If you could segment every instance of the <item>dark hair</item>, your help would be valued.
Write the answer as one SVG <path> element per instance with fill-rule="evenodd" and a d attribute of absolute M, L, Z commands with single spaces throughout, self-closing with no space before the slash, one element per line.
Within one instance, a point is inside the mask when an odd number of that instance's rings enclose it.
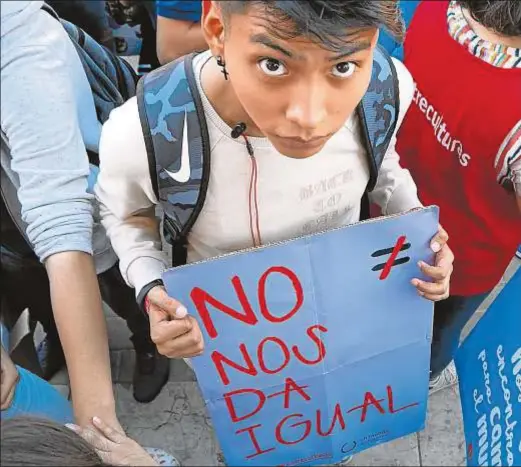
<path fill-rule="evenodd" d="M 309 37 L 315 42 L 333 51 L 338 51 L 345 43 L 347 34 L 351 35 L 357 31 L 367 28 L 384 28 L 399 42 L 403 41 L 404 31 L 404 26 L 397 0 L 275 0 L 241 0 L 231 1 L 221 0 L 219 4 L 225 18 L 234 13 L 243 13 L 248 8 L 255 6 L 262 9 L 262 19 L 270 19 L 266 23 L 269 32 L 282 39 L 290 39 L 301 35 Z"/>
<path fill-rule="evenodd" d="M 521 36 L 521 0 L 459 0 L 459 4 L 464 8 L 468 10 L 473 19 L 485 27 L 501 35 L 510 37 Z"/>
<path fill-rule="evenodd" d="M 17 417 L 1 421 L 0 449 L 0 464 L 8 466 L 54 466 L 58 467 L 83 466 L 103 467 L 108 466 L 99 457 L 93 447 L 77 434 L 68 428 L 48 420 L 34 417 Z"/>

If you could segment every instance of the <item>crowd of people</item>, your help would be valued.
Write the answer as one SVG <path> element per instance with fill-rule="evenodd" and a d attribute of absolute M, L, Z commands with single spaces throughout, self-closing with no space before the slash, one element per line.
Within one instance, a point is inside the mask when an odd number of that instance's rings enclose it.
<path fill-rule="evenodd" d="M 1 418 L 2 464 L 11 465 L 148 465 L 177 462 L 166 454 L 145 450 L 127 437 L 117 418 L 111 376 L 107 333 L 102 301 L 126 321 L 136 354 L 133 397 L 142 404 L 154 400 L 168 380 L 171 358 L 190 359 L 205 351 L 200 326 L 184 305 L 166 293 L 160 276 L 168 267 L 358 222 L 370 215 L 390 215 L 429 205 L 440 206 L 440 226 L 431 243 L 435 264 L 420 263 L 411 287 L 434 304 L 430 391 L 435 392 L 458 382 L 453 360 L 463 328 L 502 276 L 521 242 L 521 2 L 514 0 L 361 1 L 353 0 L 213 0 L 1 1 L 2 265 L 2 336 L 7 336 L 23 309 L 45 328 L 46 339 L 34 352 L 40 370 L 31 372 L 10 361 L 8 344 L 2 338 Z M 373 73 L 377 50 L 389 72 L 387 100 L 375 111 L 388 135 L 384 143 L 371 141 L 359 105 L 379 77 Z M 115 20 L 141 24 L 142 46 L 138 77 L 117 55 L 111 25 Z M 65 362 L 69 373 L 72 404 L 46 383 Z M 113 86 L 119 98 L 92 92 L 110 67 L 116 70 Z M 187 71 L 193 110 L 181 106 L 187 90 L 173 79 L 181 64 Z M 302 193 L 322 180 L 335 180 L 330 193 Z M 181 147 L 182 140 L 192 138 L 193 121 L 201 127 L 201 140 Z M 61 19 L 81 28 L 75 41 Z M 85 33 L 101 48 L 93 55 Z M 156 100 L 151 104 L 142 95 L 152 90 Z M 100 56 L 105 57 L 107 67 L 95 67 Z M 324 202 L 334 193 L 335 203 Z"/>

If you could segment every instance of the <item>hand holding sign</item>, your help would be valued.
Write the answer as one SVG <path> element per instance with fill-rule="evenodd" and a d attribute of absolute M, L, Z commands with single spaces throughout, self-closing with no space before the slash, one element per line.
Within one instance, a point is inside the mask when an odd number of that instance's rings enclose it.
<path fill-rule="evenodd" d="M 192 317 L 187 315 L 187 311 L 185 307 L 176 300 L 168 296 L 165 290 L 162 286 L 156 286 L 147 294 L 151 338 L 157 347 L 159 353 L 170 358 L 185 358 L 198 356 L 202 353 L 204 346 L 203 337 L 197 321 Z"/>
<path fill-rule="evenodd" d="M 437 234 L 432 240 L 430 245 L 432 250 L 436 253 L 435 266 L 430 266 L 426 263 L 422 261 L 419 262 L 419 266 L 423 274 L 433 280 L 433 282 L 428 282 L 417 279 L 413 279 L 411 282 L 417 289 L 420 296 L 432 301 L 437 301 L 445 299 L 449 296 L 449 285 L 450 279 L 453 269 L 454 256 L 447 243 L 449 237 L 446 231 L 439 225 Z"/>

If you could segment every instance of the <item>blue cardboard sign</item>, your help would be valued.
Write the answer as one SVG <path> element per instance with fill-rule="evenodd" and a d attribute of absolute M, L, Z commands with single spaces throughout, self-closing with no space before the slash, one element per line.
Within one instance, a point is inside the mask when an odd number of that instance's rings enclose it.
<path fill-rule="evenodd" d="M 425 421 L 428 387 L 433 304 L 419 296 L 410 282 L 414 277 L 421 277 L 417 262 L 422 260 L 432 264 L 433 256 L 429 244 L 438 227 L 438 208 L 432 207 L 389 218 L 382 218 L 169 270 L 163 275 L 168 294 L 181 301 L 198 321 L 205 339 L 205 354 L 192 360 L 198 380 L 228 466 L 333 464 L 349 455 L 422 429 Z"/>
<path fill-rule="evenodd" d="M 521 267 L 514 275 L 497 297 L 458 350 L 456 358 L 467 448 L 467 462 L 469 466 L 487 465 L 516 466 L 521 465 Z"/>

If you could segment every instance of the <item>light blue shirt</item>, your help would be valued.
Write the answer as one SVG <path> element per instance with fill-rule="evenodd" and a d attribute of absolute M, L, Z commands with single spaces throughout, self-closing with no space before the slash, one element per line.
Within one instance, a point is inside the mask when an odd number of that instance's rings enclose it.
<path fill-rule="evenodd" d="M 20 186 L 18 194 L 22 207 L 22 216 L 27 225 L 27 233 L 36 253 L 42 261 L 54 254 L 66 251 L 80 251 L 93 254 L 93 198 L 88 188 L 89 166 L 86 148 L 98 152 L 101 126 L 97 118 L 90 86 L 73 44 L 59 21 L 41 9 L 42 1 L 7 1 L 1 0 L 1 129 L 7 136 L 11 150 L 10 168 L 14 174 L 13 181 Z M 110 244 L 99 225 L 99 234 L 94 239 L 94 251 L 103 254 L 110 250 Z M 115 258 L 111 252 L 110 265 L 97 265 L 98 273 L 114 264 Z"/>

